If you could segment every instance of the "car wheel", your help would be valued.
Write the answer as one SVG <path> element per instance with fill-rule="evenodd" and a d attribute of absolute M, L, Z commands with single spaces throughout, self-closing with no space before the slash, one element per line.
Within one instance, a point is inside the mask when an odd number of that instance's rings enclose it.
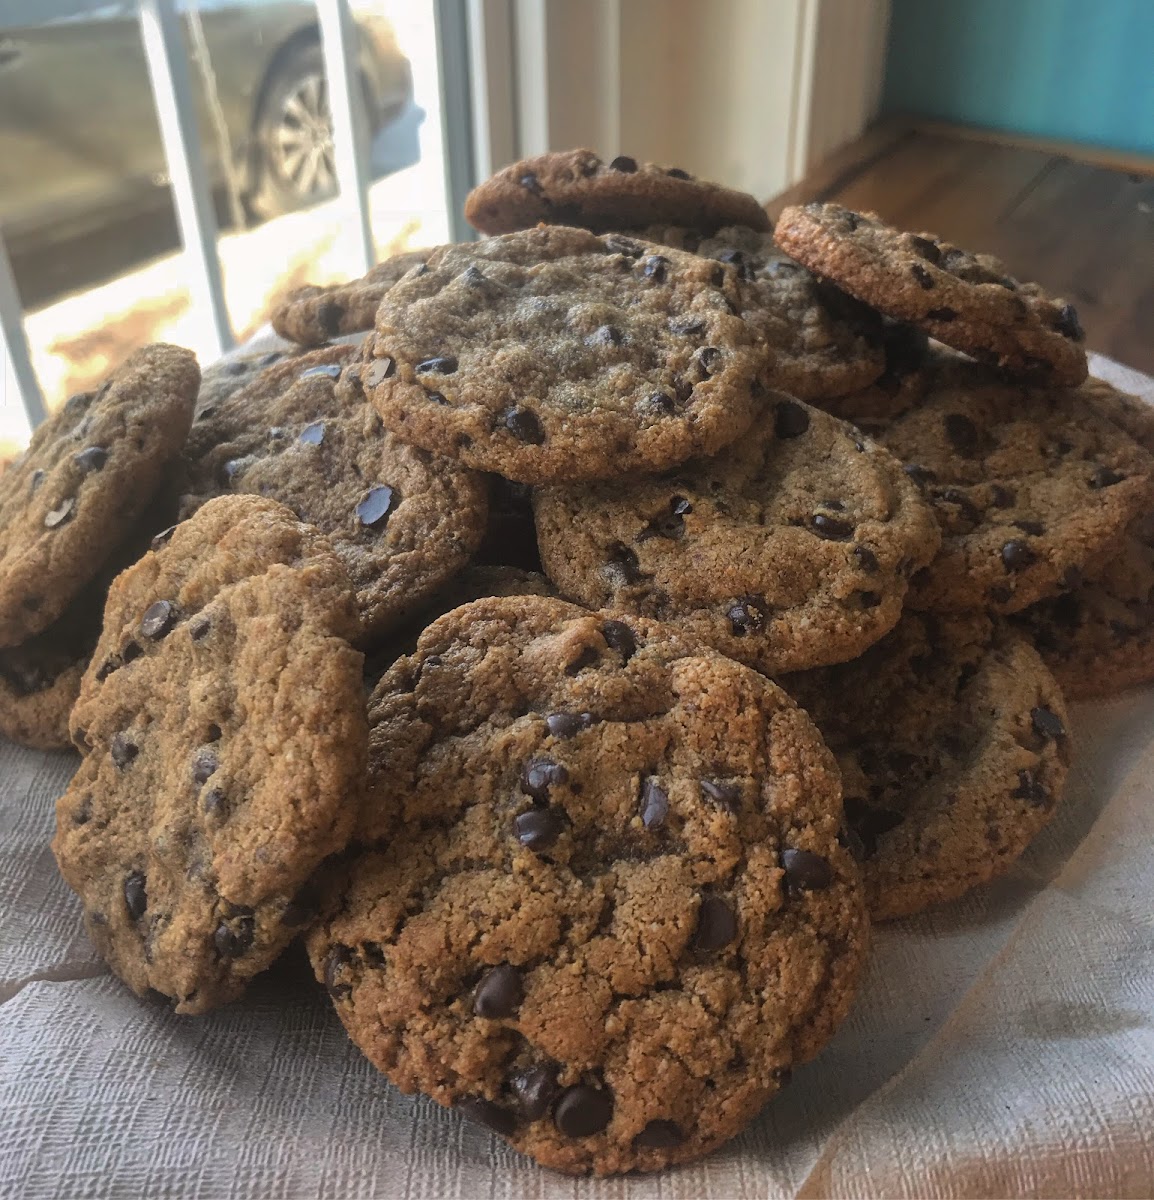
<path fill-rule="evenodd" d="M 331 116 L 321 48 L 315 44 L 301 47 L 276 66 L 266 86 L 255 123 L 255 185 L 248 201 L 256 216 L 266 218 L 303 208 L 334 196 L 337 190 Z"/>

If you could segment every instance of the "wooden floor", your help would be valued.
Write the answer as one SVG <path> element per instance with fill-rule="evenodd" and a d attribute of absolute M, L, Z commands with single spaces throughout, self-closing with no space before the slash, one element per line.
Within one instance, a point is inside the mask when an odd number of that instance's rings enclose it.
<path fill-rule="evenodd" d="M 884 220 L 911 231 L 928 230 L 967 249 L 996 253 L 1019 279 L 1036 281 L 1075 304 L 1087 333 L 1087 346 L 1154 375 L 1154 166 L 1144 173 L 1084 162 L 1051 150 L 1004 144 L 950 131 L 887 127 L 873 131 L 767 207 L 774 216 L 787 203 L 832 199 L 854 209 L 876 211 Z"/>

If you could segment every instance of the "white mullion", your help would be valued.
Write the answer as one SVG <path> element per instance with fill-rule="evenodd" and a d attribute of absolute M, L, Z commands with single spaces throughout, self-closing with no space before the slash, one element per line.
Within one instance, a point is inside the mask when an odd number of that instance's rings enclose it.
<path fill-rule="evenodd" d="M 217 246 L 217 226 L 201 150 L 184 43 L 173 0 L 139 0 L 140 28 L 179 226 L 190 270 L 193 303 L 202 305 L 211 318 L 212 348 L 218 356 L 231 348 L 235 341 L 228 318 Z"/>
<path fill-rule="evenodd" d="M 46 412 L 43 398 L 31 360 L 23 323 L 23 307 L 14 279 L 5 243 L 0 235 L 0 346 L 15 378 L 29 427 L 34 430 L 45 418 Z M 5 369 L 0 376 L 0 386 L 9 372 Z"/>
<path fill-rule="evenodd" d="M 361 273 L 365 272 L 376 262 L 368 202 L 368 174 L 370 148 L 363 92 L 360 83 L 356 28 L 346 0 L 315 0 L 322 34 L 322 45 L 328 89 L 328 102 L 332 120 L 335 164 L 341 203 L 347 208 L 357 233 L 355 252 Z"/>
<path fill-rule="evenodd" d="M 467 25 L 472 116 L 474 169 L 477 181 L 483 180 L 517 158 L 517 118 L 513 71 L 514 48 L 512 0 L 468 0 Z"/>

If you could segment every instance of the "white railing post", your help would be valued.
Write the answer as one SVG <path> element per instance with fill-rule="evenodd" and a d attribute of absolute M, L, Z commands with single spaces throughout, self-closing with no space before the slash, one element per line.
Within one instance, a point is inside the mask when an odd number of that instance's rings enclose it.
<path fill-rule="evenodd" d="M 34 430 L 45 418 L 46 409 L 37 378 L 33 369 L 23 323 L 23 307 L 15 282 L 3 237 L 0 235 L 0 347 L 7 362 L 0 365 L 0 388 L 10 373 L 15 379 L 29 427 Z"/>
<path fill-rule="evenodd" d="M 321 31 L 328 100 L 333 129 L 334 159 L 341 204 L 348 212 L 357 235 L 353 249 L 361 273 L 366 272 L 376 261 L 367 197 L 371 146 L 358 58 L 357 32 L 347 0 L 315 0 Z"/>
<path fill-rule="evenodd" d="M 235 344 L 227 313 L 217 246 L 217 226 L 201 149 L 185 46 L 173 0 L 139 0 L 140 27 L 182 240 L 188 262 L 193 305 L 201 305 L 210 317 L 212 348 L 218 357 Z"/>

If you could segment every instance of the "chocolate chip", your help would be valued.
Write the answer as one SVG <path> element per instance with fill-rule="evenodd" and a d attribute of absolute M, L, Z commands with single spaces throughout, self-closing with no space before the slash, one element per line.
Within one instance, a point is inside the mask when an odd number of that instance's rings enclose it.
<path fill-rule="evenodd" d="M 1090 479 L 1090 486 L 1097 490 L 1111 486 L 1120 482 L 1126 477 L 1122 474 L 1106 466 L 1100 466 L 1095 470 Z"/>
<path fill-rule="evenodd" d="M 309 445 L 320 445 L 323 441 L 325 433 L 325 423 L 322 421 L 316 421 L 306 426 L 299 435 L 298 439 L 301 443 Z"/>
<path fill-rule="evenodd" d="M 253 917 L 248 916 L 233 919 L 233 924 L 223 921 L 219 923 L 213 938 L 217 952 L 223 959 L 242 957 L 252 946 L 255 936 L 255 926 Z"/>
<path fill-rule="evenodd" d="M 588 1137 L 602 1131 L 608 1126 L 613 1114 L 613 1102 L 611 1094 L 606 1090 L 587 1085 L 578 1085 L 565 1089 L 557 1103 L 554 1114 L 554 1122 L 558 1130 L 566 1136 L 576 1138 Z"/>
<path fill-rule="evenodd" d="M 117 657 L 113 656 L 105 660 L 97 670 L 95 676 L 97 681 L 102 682 L 106 679 L 120 667 L 121 662 Z"/>
<path fill-rule="evenodd" d="M 217 771 L 219 764 L 217 755 L 212 749 L 202 749 L 196 755 L 193 761 L 192 776 L 194 783 L 198 786 L 202 785 Z"/>
<path fill-rule="evenodd" d="M 879 568 L 879 562 L 875 553 L 869 548 L 863 545 L 859 545 L 854 547 L 852 552 L 858 566 L 863 570 L 870 573 L 876 572 Z"/>
<path fill-rule="evenodd" d="M 564 831 L 565 823 L 561 815 L 552 808 L 530 810 L 517 816 L 514 823 L 515 833 L 521 845 L 536 852 L 540 852 L 552 846 Z"/>
<path fill-rule="evenodd" d="M 170 632 L 176 623 L 178 615 L 175 606 L 167 600 L 158 600 L 149 606 L 143 615 L 139 630 L 140 636 L 148 640 L 160 640 Z"/>
<path fill-rule="evenodd" d="M 643 260 L 642 268 L 644 276 L 657 284 L 665 281 L 669 260 L 663 255 L 650 255 Z"/>
<path fill-rule="evenodd" d="M 944 488 L 936 497 L 939 502 L 955 506 L 958 510 L 959 516 L 976 525 L 982 521 L 982 512 L 966 493 L 956 488 Z"/>
<path fill-rule="evenodd" d="M 325 959 L 324 978 L 326 989 L 333 999 L 342 999 L 351 994 L 352 985 L 338 981 L 343 968 L 353 960 L 353 953 L 350 947 L 338 944 L 331 949 Z"/>
<path fill-rule="evenodd" d="M 1010 571 L 1017 571 L 1025 569 L 1037 561 L 1037 554 L 1027 543 L 1019 539 L 1014 539 L 1004 544 L 1001 550 L 1001 558 L 1006 569 Z"/>
<path fill-rule="evenodd" d="M 550 734 L 560 739 L 567 739 L 590 727 L 593 722 L 592 716 L 589 712 L 576 713 L 558 712 L 546 716 L 546 725 Z"/>
<path fill-rule="evenodd" d="M 642 822 L 646 829 L 655 829 L 663 826 L 668 814 L 668 796 L 666 792 L 655 780 L 650 778 L 645 780 L 642 786 L 640 808 Z"/>
<path fill-rule="evenodd" d="M 146 878 L 141 872 L 133 872 L 126 877 L 123 886 L 123 893 L 127 912 L 132 920 L 139 920 L 145 913 L 147 906 Z"/>
<path fill-rule="evenodd" d="M 132 641 L 125 645 L 121 653 L 121 660 L 123 665 L 129 664 L 137 659 L 144 653 L 138 642 Z"/>
<path fill-rule="evenodd" d="M 637 646 L 633 631 L 624 622 L 617 620 L 611 620 L 605 622 L 601 627 L 601 633 L 608 647 L 621 655 L 627 663 L 636 652 Z"/>
<path fill-rule="evenodd" d="M 702 899 L 693 943 L 699 951 L 713 952 L 724 948 L 734 941 L 737 935 L 737 922 L 735 914 L 727 901 L 720 896 L 709 894 Z"/>
<path fill-rule="evenodd" d="M 1061 718 L 1047 707 L 1039 706 L 1031 709 L 1031 722 L 1034 730 L 1041 736 L 1049 740 L 1056 740 L 1064 736 L 1066 732 Z"/>
<path fill-rule="evenodd" d="M 951 308 L 947 307 L 940 307 L 929 310 L 926 315 L 928 319 L 946 323 L 954 321 L 957 317 L 957 312 Z"/>
<path fill-rule="evenodd" d="M 203 811 L 208 815 L 223 816 L 227 808 L 227 796 L 221 788 L 211 788 L 204 797 L 202 804 Z"/>
<path fill-rule="evenodd" d="M 637 171 L 638 165 L 635 159 L 626 155 L 619 155 L 610 161 L 608 168 L 625 173 L 633 173 Z"/>
<path fill-rule="evenodd" d="M 858 797 L 846 796 L 844 802 L 846 819 L 852 831 L 861 842 L 865 859 L 871 858 L 877 851 L 879 837 L 900 825 L 904 819 L 904 815 L 899 812 L 867 804 Z"/>
<path fill-rule="evenodd" d="M 537 1065 L 519 1072 L 510 1079 L 510 1086 L 522 1114 L 526 1120 L 532 1121 L 540 1119 L 546 1115 L 559 1090 L 556 1079 L 556 1069 L 543 1065 Z"/>
<path fill-rule="evenodd" d="M 311 378 L 324 377 L 335 380 L 339 378 L 342 370 L 341 366 L 337 364 L 324 364 L 311 367 L 301 372 L 298 376 L 299 381 Z"/>
<path fill-rule="evenodd" d="M 919 264 L 912 264 L 910 268 L 911 274 L 920 287 L 926 290 L 932 290 L 935 285 L 933 278 L 929 272 Z"/>
<path fill-rule="evenodd" d="M 395 360 L 391 357 L 385 357 L 375 360 L 363 371 L 361 376 L 363 384 L 366 388 L 374 388 L 395 374 L 396 367 Z"/>
<path fill-rule="evenodd" d="M 1007 603 L 1013 597 L 1013 589 L 1007 585 L 999 583 L 990 586 L 988 590 L 989 599 L 993 602 L 999 604 Z"/>
<path fill-rule="evenodd" d="M 101 470 L 107 461 L 108 455 L 107 449 L 93 445 L 74 455 L 74 462 L 86 473 L 92 473 Z"/>
<path fill-rule="evenodd" d="M 1045 806 L 1050 799 L 1050 793 L 1046 787 L 1033 771 L 1026 769 L 1021 769 L 1017 771 L 1018 779 L 1018 785 L 1012 794 L 1015 798 L 1024 799 L 1036 806 Z"/>
<path fill-rule="evenodd" d="M 527 762 L 522 769 L 520 782 L 522 791 L 541 803 L 547 801 L 550 787 L 563 785 L 569 780 L 569 772 L 564 766 L 549 759 L 537 758 Z"/>
<path fill-rule="evenodd" d="M 965 457 L 972 457 L 976 454 L 979 444 L 979 433 L 977 427 L 971 419 L 960 413 L 949 413 L 944 420 L 944 427 L 947 438 L 956 452 Z"/>
<path fill-rule="evenodd" d="M 644 1128 L 633 1138 L 633 1149 L 664 1149 L 678 1147 L 685 1141 L 685 1135 L 675 1121 L 662 1119 L 655 1119 L 648 1122 Z"/>
<path fill-rule="evenodd" d="M 903 472 L 914 482 L 919 485 L 929 484 L 936 481 L 937 477 L 935 472 L 930 469 L 915 463 L 910 463 L 903 465 Z"/>
<path fill-rule="evenodd" d="M 853 536 L 855 528 L 852 523 L 820 513 L 812 515 L 810 525 L 812 531 L 825 540 L 842 541 L 847 540 Z"/>
<path fill-rule="evenodd" d="M 866 610 L 877 607 L 881 604 L 883 598 L 880 593 L 872 591 L 860 591 L 856 594 L 858 602 L 863 610 Z"/>
<path fill-rule="evenodd" d="M 1073 305 L 1067 304 L 1060 309 L 1054 324 L 1055 330 L 1071 340 L 1080 342 L 1084 340 L 1085 334 L 1078 317 L 1077 311 Z"/>
<path fill-rule="evenodd" d="M 44 516 L 43 523 L 46 528 L 53 529 L 67 522 L 73 514 L 76 502 L 74 498 L 67 498 L 56 508 L 51 510 Z"/>
<path fill-rule="evenodd" d="M 810 419 L 806 410 L 799 404 L 790 400 L 778 402 L 775 408 L 774 423 L 775 434 L 778 438 L 787 439 L 802 435 L 809 429 Z"/>
<path fill-rule="evenodd" d="M 703 318 L 696 316 L 688 316 L 670 320 L 669 325 L 670 332 L 682 336 L 695 336 L 704 333 L 706 328 L 706 323 Z"/>
<path fill-rule="evenodd" d="M 1010 489 L 998 484 L 991 485 L 991 501 L 995 507 L 1003 509 L 1010 507 L 1016 502 L 1016 493 Z"/>
<path fill-rule="evenodd" d="M 684 497 L 675 495 L 669 502 L 669 511 L 652 519 L 638 537 L 638 541 L 656 537 L 661 538 L 674 539 L 682 536 L 684 532 L 684 515 L 692 511 L 692 504 Z"/>
<path fill-rule="evenodd" d="M 211 622 L 209 618 L 202 615 L 194 619 L 188 626 L 189 635 L 193 641 L 198 641 L 203 639 L 211 629 Z"/>
<path fill-rule="evenodd" d="M 137 756 L 140 748 L 123 733 L 117 732 L 110 741 L 110 755 L 115 765 L 123 771 Z"/>
<path fill-rule="evenodd" d="M 502 1136 L 511 1136 L 516 1129 L 516 1120 L 513 1112 L 494 1102 L 481 1097 L 462 1097 L 453 1105 L 466 1118 Z"/>
<path fill-rule="evenodd" d="M 514 437 L 525 443 L 539 445 L 545 442 L 545 434 L 539 418 L 535 412 L 523 406 L 515 406 L 504 413 L 502 418 L 504 426 Z"/>
<path fill-rule="evenodd" d="M 317 308 L 316 313 L 319 326 L 328 338 L 332 338 L 338 335 L 340 331 L 340 325 L 344 310 L 343 306 L 337 302 L 330 300 L 326 300 Z"/>
<path fill-rule="evenodd" d="M 788 848 L 783 851 L 781 860 L 787 887 L 793 891 L 825 890 L 833 883 L 833 873 L 828 861 L 815 853 L 802 849 Z"/>
<path fill-rule="evenodd" d="M 689 180 L 693 178 L 689 173 L 682 169 L 677 167 L 673 167 L 666 170 L 666 174 L 670 177 L 685 180 Z"/>
<path fill-rule="evenodd" d="M 523 998 L 523 986 L 520 971 L 508 964 L 501 964 L 486 971 L 475 989 L 472 1008 L 475 1015 L 490 1019 L 509 1018 L 516 1012 Z"/>
<path fill-rule="evenodd" d="M 653 392 L 644 401 L 645 408 L 668 415 L 673 414 L 676 410 L 676 404 L 673 398 L 663 392 Z"/>
<path fill-rule="evenodd" d="M 154 551 L 158 550 L 169 542 L 177 527 L 176 525 L 172 525 L 154 536 L 151 540 L 150 545 L 150 549 Z"/>
<path fill-rule="evenodd" d="M 604 325 L 596 329 L 586 340 L 587 344 L 595 346 L 619 346 L 622 341 L 621 331 L 614 326 Z"/>
<path fill-rule="evenodd" d="M 931 240 L 915 235 L 909 235 L 906 240 L 908 247 L 926 260 L 936 265 L 941 261 L 941 253 L 939 247 Z"/>
<path fill-rule="evenodd" d="M 710 802 L 731 812 L 737 812 L 742 798 L 742 790 L 740 785 L 715 781 L 707 779 L 701 779 L 699 783 L 702 793 Z"/>
<path fill-rule="evenodd" d="M 694 360 L 700 374 L 703 379 L 710 377 L 718 366 L 722 357 L 722 352 L 717 347 L 705 346 L 697 350 L 694 355 Z"/>
<path fill-rule="evenodd" d="M 605 246 L 610 252 L 620 254 L 626 257 L 635 258 L 640 257 L 644 250 L 644 244 L 618 234 L 606 234 L 603 239 Z"/>
<path fill-rule="evenodd" d="M 536 174 L 532 172 L 527 172 L 520 176 L 518 182 L 520 186 L 535 195 L 540 196 L 544 193 L 539 180 Z"/>
<path fill-rule="evenodd" d="M 768 614 L 768 605 L 764 599 L 747 596 L 731 604 L 726 611 L 726 617 L 730 621 L 732 635 L 739 637 L 760 630 L 763 626 Z"/>
<path fill-rule="evenodd" d="M 42 469 L 36 469 L 30 477 L 29 490 L 29 494 L 35 494 L 47 476 L 47 472 Z"/>
<path fill-rule="evenodd" d="M 384 527 L 390 514 L 396 509 L 398 499 L 396 490 L 386 485 L 378 485 L 371 488 L 356 506 L 355 513 L 360 524 L 366 528 L 379 529 Z"/>
<path fill-rule="evenodd" d="M 458 367 L 458 359 L 453 356 L 437 356 L 417 363 L 414 369 L 416 374 L 436 373 L 446 375 L 455 373 Z"/>
<path fill-rule="evenodd" d="M 1042 536 L 1045 530 L 1042 522 L 1028 519 L 1021 519 L 1014 522 L 1015 526 L 1028 534 L 1035 536 Z"/>

